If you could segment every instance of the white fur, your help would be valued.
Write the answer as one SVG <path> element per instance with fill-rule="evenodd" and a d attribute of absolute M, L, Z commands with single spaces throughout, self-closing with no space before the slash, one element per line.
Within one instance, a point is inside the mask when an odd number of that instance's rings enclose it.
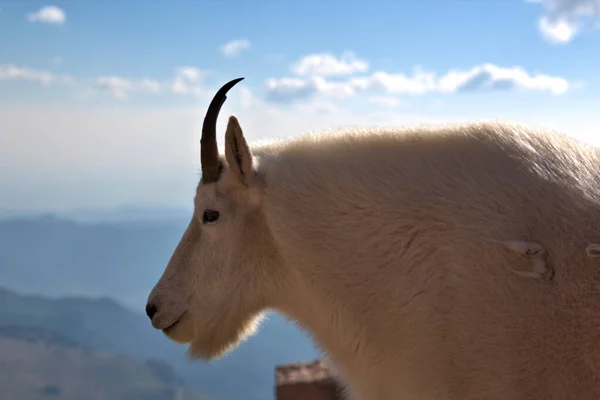
<path fill-rule="evenodd" d="M 207 359 L 218 357 L 256 330 L 261 313 L 267 309 L 275 309 L 298 323 L 330 357 L 356 400 L 597 400 L 600 396 L 600 261 L 596 260 L 600 233 L 600 157 L 597 149 L 564 136 L 517 124 L 494 122 L 442 126 L 338 131 L 249 148 L 236 118 L 230 117 L 226 135 L 226 167 L 219 182 L 198 186 L 193 220 L 148 300 L 159 308 L 152 324 L 160 330 L 180 320 L 165 332 L 171 339 L 190 344 L 190 355 Z M 208 226 L 201 223 L 204 209 L 219 209 L 222 218 Z M 239 149 L 238 159 L 232 155 L 232 149 Z"/>

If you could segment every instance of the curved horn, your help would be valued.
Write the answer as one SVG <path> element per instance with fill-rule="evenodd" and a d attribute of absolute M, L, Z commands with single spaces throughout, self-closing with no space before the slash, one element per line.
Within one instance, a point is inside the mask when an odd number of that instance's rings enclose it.
<path fill-rule="evenodd" d="M 201 155 L 202 181 L 206 183 L 213 182 L 219 179 L 220 164 L 216 139 L 216 125 L 218 116 L 221 108 L 227 97 L 226 93 L 236 84 L 245 78 L 241 77 L 230 81 L 221 87 L 214 96 L 209 106 L 203 122 L 201 141 L 200 139 Z"/>

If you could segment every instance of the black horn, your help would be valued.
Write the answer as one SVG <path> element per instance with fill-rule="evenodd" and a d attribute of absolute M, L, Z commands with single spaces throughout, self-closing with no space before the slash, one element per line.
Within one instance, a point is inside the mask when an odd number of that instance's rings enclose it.
<path fill-rule="evenodd" d="M 221 87 L 214 96 L 209 106 L 203 122 L 201 141 L 200 139 L 201 154 L 202 182 L 207 183 L 218 181 L 220 169 L 220 162 L 218 152 L 218 148 L 216 140 L 216 125 L 218 116 L 221 108 L 227 97 L 226 93 L 236 84 L 245 78 L 241 77 L 230 81 Z"/>

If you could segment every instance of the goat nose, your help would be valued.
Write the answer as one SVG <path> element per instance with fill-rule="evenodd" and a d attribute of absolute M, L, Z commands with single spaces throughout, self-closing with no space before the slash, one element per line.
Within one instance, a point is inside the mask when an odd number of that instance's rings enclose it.
<path fill-rule="evenodd" d="M 148 317 L 152 320 L 154 315 L 156 314 L 157 310 L 156 306 L 153 304 L 147 304 L 145 308 L 146 313 Z"/>

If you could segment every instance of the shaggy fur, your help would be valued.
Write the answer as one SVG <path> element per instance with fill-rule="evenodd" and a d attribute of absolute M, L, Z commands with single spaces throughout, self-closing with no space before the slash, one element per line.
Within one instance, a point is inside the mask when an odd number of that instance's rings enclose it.
<path fill-rule="evenodd" d="M 327 353 L 355 400 L 598 400 L 600 392 L 600 245 L 600 153 L 594 148 L 561 135 L 514 124 L 491 122 L 443 126 L 339 131 L 249 148 L 236 118 L 230 117 L 226 132 L 224 170 L 219 182 L 198 185 L 194 217 L 148 301 L 158 308 L 151 323 L 174 340 L 189 344 L 191 356 L 208 359 L 220 356 L 255 331 L 262 311 L 274 308 L 302 326 Z M 219 220 L 203 224 L 202 215 L 206 209 L 220 211 Z"/>

